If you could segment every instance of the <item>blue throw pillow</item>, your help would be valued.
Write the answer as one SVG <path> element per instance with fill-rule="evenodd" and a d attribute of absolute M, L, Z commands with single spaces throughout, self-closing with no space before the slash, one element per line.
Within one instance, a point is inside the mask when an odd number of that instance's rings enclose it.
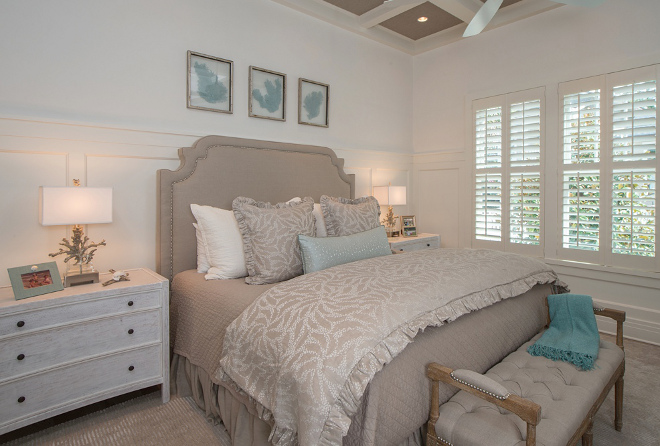
<path fill-rule="evenodd" d="M 298 236 L 302 256 L 304 273 L 306 274 L 342 264 L 384 255 L 389 255 L 391 252 L 384 226 L 379 227 L 359 233 L 345 236 L 316 238 L 303 235 Z"/>

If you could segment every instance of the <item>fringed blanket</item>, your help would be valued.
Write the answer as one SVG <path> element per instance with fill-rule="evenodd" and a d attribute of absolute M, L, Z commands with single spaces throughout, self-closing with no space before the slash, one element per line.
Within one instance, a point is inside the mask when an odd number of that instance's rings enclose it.
<path fill-rule="evenodd" d="M 215 378 L 225 380 L 254 402 L 261 418 L 274 424 L 270 440 L 276 445 L 340 445 L 367 385 L 376 373 L 396 356 L 425 327 L 442 325 L 462 315 L 528 291 L 536 284 L 553 283 L 563 290 L 564 285 L 544 263 L 527 257 L 497 251 L 434 249 L 370 259 L 338 266 L 296 278 L 277 285 L 258 297 L 227 329 L 222 358 Z"/>
<path fill-rule="evenodd" d="M 582 370 L 589 370 L 593 368 L 599 350 L 600 340 L 591 297 L 586 295 L 563 294 L 548 296 L 549 311 L 551 322 L 548 328 L 536 342 L 527 349 L 530 354 L 536 356 L 544 356 L 555 361 L 560 360 L 571 363 Z"/>

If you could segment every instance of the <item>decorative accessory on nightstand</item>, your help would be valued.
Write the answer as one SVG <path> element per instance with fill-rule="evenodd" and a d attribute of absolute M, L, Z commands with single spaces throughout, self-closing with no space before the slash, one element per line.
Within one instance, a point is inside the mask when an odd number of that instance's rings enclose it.
<path fill-rule="evenodd" d="M 102 283 L 103 287 L 122 281 L 130 281 L 129 274 L 128 272 L 122 271 L 116 271 L 112 269 L 108 271 L 113 274 L 113 278 L 109 280 Z"/>
<path fill-rule="evenodd" d="M 28 265 L 20 267 L 8 268 L 8 272 L 14 293 L 14 298 L 18 300 L 52 292 L 63 290 L 62 282 L 58 272 L 56 262 L 47 262 L 47 263 Z"/>
<path fill-rule="evenodd" d="M 406 201 L 407 195 L 405 186 L 392 186 L 390 184 L 387 186 L 373 186 L 373 195 L 381 206 L 386 205 L 388 206 L 388 210 L 384 217 L 384 224 L 385 224 L 388 237 L 398 236 L 399 232 L 396 228 L 397 217 L 394 215 L 392 206 L 397 205 L 406 205 Z"/>
<path fill-rule="evenodd" d="M 73 225 L 73 234 L 70 241 L 63 237 L 60 245 L 65 247 L 48 256 L 55 257 L 61 254 L 66 254 L 64 262 L 68 264 L 68 268 L 64 276 L 64 286 L 67 287 L 80 284 L 95 283 L 99 282 L 99 273 L 93 268 L 92 259 L 98 247 L 107 245 L 104 240 L 96 244 L 83 234 L 83 224 L 112 223 L 112 188 L 84 187 L 80 186 L 79 180 L 74 180 L 74 187 L 40 187 L 40 221 L 42 225 Z"/>
<path fill-rule="evenodd" d="M 402 235 L 405 237 L 416 237 L 417 235 L 416 221 L 415 216 L 402 216 L 401 218 L 402 222 L 401 227 Z"/>

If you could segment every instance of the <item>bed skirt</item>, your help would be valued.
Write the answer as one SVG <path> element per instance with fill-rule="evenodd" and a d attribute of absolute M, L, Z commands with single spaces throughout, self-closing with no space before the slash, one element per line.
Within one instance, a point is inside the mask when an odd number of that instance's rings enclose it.
<path fill-rule="evenodd" d="M 270 446 L 268 439 L 272 425 L 260 419 L 256 413 L 248 407 L 239 395 L 233 392 L 229 388 L 213 383 L 206 372 L 202 368 L 191 363 L 189 359 L 174 353 L 171 365 L 171 392 L 182 397 L 191 396 L 199 407 L 204 410 L 208 419 L 213 422 L 222 422 L 227 430 L 234 445 L 259 446 Z M 398 446 L 422 446 L 425 435 L 425 425 Z"/>

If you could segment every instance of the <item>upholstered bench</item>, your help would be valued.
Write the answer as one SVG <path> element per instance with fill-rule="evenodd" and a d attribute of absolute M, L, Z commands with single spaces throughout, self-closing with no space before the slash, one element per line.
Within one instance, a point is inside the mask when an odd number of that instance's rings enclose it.
<path fill-rule="evenodd" d="M 615 429 L 621 431 L 622 423 L 623 377 L 625 365 L 622 330 L 625 313 L 617 310 L 595 309 L 596 314 L 611 317 L 617 321 L 617 345 L 602 340 L 594 369 L 588 371 L 580 370 L 571 364 L 529 354 L 526 349 L 534 343 L 541 333 L 502 360 L 483 375 L 467 370 L 452 370 L 438 364 L 430 364 L 426 372 L 432 381 L 431 413 L 428 425 L 427 446 L 445 445 L 462 446 L 575 445 L 581 437 L 583 446 L 591 446 L 593 418 L 612 387 L 615 386 Z M 438 404 L 440 381 L 462 389 L 443 405 Z"/>

